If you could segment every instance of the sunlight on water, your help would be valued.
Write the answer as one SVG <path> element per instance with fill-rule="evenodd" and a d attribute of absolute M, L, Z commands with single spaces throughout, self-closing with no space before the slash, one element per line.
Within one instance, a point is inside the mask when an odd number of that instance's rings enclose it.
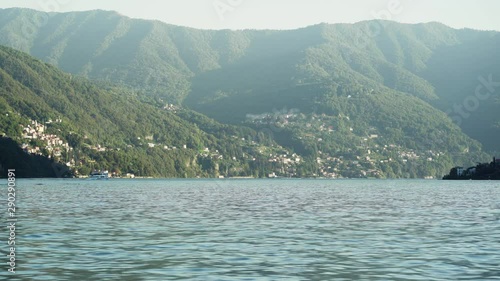
<path fill-rule="evenodd" d="M 122 180 L 98 181 L 74 180 L 18 180 L 18 272 L 16 276 L 20 280 L 174 280 L 182 279 L 211 280 L 492 280 L 500 276 L 500 182 L 392 181 L 347 180 L 343 181 L 311 180 L 190 180 Z M 8 276 L 5 265 L 0 277 Z M 2 257 L 7 249 L 2 246 Z"/>

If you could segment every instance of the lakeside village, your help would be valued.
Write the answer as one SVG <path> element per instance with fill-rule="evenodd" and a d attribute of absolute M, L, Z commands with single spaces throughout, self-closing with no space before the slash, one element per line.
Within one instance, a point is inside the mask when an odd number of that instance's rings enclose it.
<path fill-rule="evenodd" d="M 494 157 L 492 163 L 480 163 L 476 166 L 465 169 L 464 167 L 455 167 L 451 169 L 450 173 L 443 178 L 445 180 L 500 180 L 500 160 Z"/>
<path fill-rule="evenodd" d="M 44 156 L 64 164 L 69 168 L 76 171 L 76 168 L 94 161 L 88 159 L 77 160 L 72 156 L 74 149 L 69 144 L 58 135 L 47 133 L 47 127 L 53 124 L 62 123 L 62 119 L 57 119 L 54 121 L 50 119 L 46 122 L 41 122 L 31 119 L 27 125 L 19 125 L 22 129 L 22 137 L 23 142 L 21 147 L 26 153 L 36 155 Z M 268 174 L 268 178 L 274 178 L 286 171 L 293 171 L 290 167 L 298 165 L 303 160 L 296 154 L 292 154 L 288 155 L 286 151 L 283 151 L 284 154 L 269 154 L 269 162 L 277 163 L 280 168 Z M 119 178 L 145 178 L 139 177 L 132 173 L 119 173 L 115 171 L 101 170 L 94 170 L 88 175 L 84 175 L 74 174 L 80 178 L 89 178 L 87 177 L 104 178 L 110 177 Z M 139 141 L 146 141 L 145 145 L 150 149 L 154 149 L 158 148 L 170 151 L 180 149 L 188 149 L 186 144 L 179 148 L 172 146 L 158 144 L 153 142 L 153 136 L 147 136 L 142 138 L 138 138 Z M 224 159 L 224 155 L 220 154 L 218 150 L 213 150 L 206 148 L 199 152 L 199 156 L 219 160 Z M 104 152 L 115 149 L 98 145 L 87 147 L 97 152 Z M 178 108 L 172 106 L 166 110 L 178 110 Z M 236 141 L 246 141 L 245 138 L 241 139 L 234 137 Z M 225 175 L 217 175 L 218 178 L 225 178 Z M 251 157 L 248 155 L 243 155 L 243 157 Z M 256 142 L 252 141 L 253 144 L 257 146 Z M 264 153 L 263 149 L 258 152 Z M 232 160 L 237 160 L 234 156 Z M 250 159 L 255 161 L 255 158 Z M 232 176 L 236 178 L 239 176 Z"/>
<path fill-rule="evenodd" d="M 49 158 L 65 164 L 70 169 L 74 169 L 85 164 L 85 162 L 93 162 L 88 159 L 76 160 L 71 156 L 74 149 L 67 142 L 57 135 L 47 133 L 47 126 L 56 123 L 62 123 L 61 119 L 54 120 L 50 120 L 44 123 L 34 120 L 30 120 L 28 125 L 20 125 L 22 128 L 22 136 L 23 142 L 21 147 L 26 153 L 35 155 L 46 156 Z M 279 163 L 280 168 L 275 172 L 269 173 L 268 177 L 273 178 L 278 177 L 279 174 L 283 174 L 289 166 L 297 165 L 301 162 L 301 158 L 296 154 L 283 154 L 279 155 L 275 154 L 269 154 L 269 162 Z M 127 173 L 121 174 L 114 171 L 108 172 L 108 170 L 93 170 L 90 175 L 79 175 L 75 173 L 79 178 L 98 177 L 106 177 L 109 172 L 109 177 L 120 178 L 141 178 L 132 173 Z M 143 138 L 138 138 L 139 141 L 144 140 L 146 141 L 145 145 L 150 149 L 159 148 L 166 150 L 188 149 L 186 144 L 180 148 L 157 144 L 153 142 L 153 136 L 147 136 Z M 220 160 L 224 159 L 224 155 L 221 155 L 218 150 L 211 151 L 209 148 L 204 148 L 199 154 L 199 156 Z M 99 152 L 104 152 L 114 149 L 98 145 L 94 146 L 90 146 L 89 149 Z M 235 138 L 235 141 L 246 141 L 243 139 Z M 227 176 L 221 175 L 217 175 L 218 178 L 224 178 Z M 232 160 L 236 160 L 233 156 Z M 171 110 L 178 110 L 176 108 Z"/>
<path fill-rule="evenodd" d="M 315 160 L 319 171 L 312 177 L 329 178 L 383 178 L 383 174 L 387 175 L 394 169 L 403 166 L 416 167 L 409 170 L 414 171 L 406 177 L 430 179 L 437 179 L 437 174 L 427 168 L 437 164 L 440 157 L 445 156 L 444 152 L 431 150 L 423 151 L 418 151 L 393 144 L 384 144 L 384 136 L 373 127 L 360 130 L 352 127 L 350 117 L 345 115 L 331 116 L 324 114 L 315 114 L 305 115 L 296 110 L 284 110 L 280 112 L 266 113 L 255 115 L 247 115 L 246 123 L 259 128 L 274 128 L 278 130 L 291 129 L 301 132 L 298 138 L 312 143 L 316 143 L 318 147 L 332 142 L 333 135 L 348 137 L 355 146 L 342 153 L 334 153 L 318 150 L 318 156 Z M 417 172 L 420 167 L 424 169 Z"/>
<path fill-rule="evenodd" d="M 311 177 L 328 178 L 381 178 L 385 172 L 384 167 L 400 164 L 413 164 L 425 162 L 431 163 L 444 153 L 434 151 L 418 152 L 411 150 L 406 150 L 399 146 L 391 144 L 387 145 L 380 145 L 375 142 L 380 136 L 374 133 L 366 137 L 361 137 L 356 151 L 352 151 L 351 155 L 341 156 L 335 156 L 319 150 L 316 162 L 318 169 Z M 62 123 L 61 118 L 43 123 L 32 119 L 28 125 L 21 125 L 23 131 L 22 136 L 23 142 L 22 147 L 26 153 L 43 155 L 65 164 L 68 168 L 74 171 L 86 164 L 92 163 L 91 159 L 76 160 L 73 152 L 74 148 L 59 136 L 47 133 L 47 127 L 54 123 Z M 253 149 L 256 153 L 265 157 L 272 165 L 273 169 L 268 171 L 265 176 L 269 178 L 286 177 L 297 177 L 297 172 L 304 159 L 299 155 L 288 151 L 282 147 L 267 148 L 260 145 L 254 141 L 234 136 L 236 142 L 244 143 Z M 309 122 L 304 124 L 304 138 L 311 138 L 318 142 L 322 142 L 323 138 L 317 138 L 313 131 L 323 134 L 331 134 L 336 130 L 331 126 L 327 126 L 327 119 L 332 117 L 323 115 L 319 116 L 313 114 Z M 144 145 L 151 149 L 162 149 L 167 150 L 188 149 L 186 145 L 179 147 L 170 147 L 166 145 L 154 143 L 152 135 L 137 139 L 145 141 Z M 240 160 L 235 157 L 231 159 L 210 148 L 206 148 L 198 152 L 198 156 L 218 160 Z M 275 126 L 299 126 L 297 121 L 298 113 L 292 113 L 283 116 Z M 265 124 L 271 116 L 266 114 L 259 116 L 250 116 L 249 121 L 255 125 Z M 136 178 L 132 172 L 122 173 L 111 170 L 108 176 L 122 178 Z M 220 178 L 235 177 L 246 177 L 236 172 L 226 171 L 226 173 L 218 173 L 214 176 Z M 87 147 L 97 152 L 103 152 L 116 149 L 98 145 Z M 245 160 L 252 161 L 256 160 L 254 156 L 245 154 L 240 156 Z M 75 176 L 84 178 L 90 176 L 76 173 Z M 425 179 L 432 179 L 436 176 L 430 175 Z M 167 110 L 177 110 L 177 108 L 170 108 Z M 105 171 L 93 171 L 96 173 Z M 349 119 L 345 116 L 340 118 Z M 414 174 L 409 177 L 416 177 Z M 352 132 L 353 128 L 348 129 Z"/>

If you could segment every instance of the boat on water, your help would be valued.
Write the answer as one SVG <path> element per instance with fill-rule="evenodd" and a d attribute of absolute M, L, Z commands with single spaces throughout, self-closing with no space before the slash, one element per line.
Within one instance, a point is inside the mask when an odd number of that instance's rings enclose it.
<path fill-rule="evenodd" d="M 97 171 L 93 171 L 89 176 L 90 179 L 95 180 L 104 180 L 109 179 L 109 172 L 107 170 L 99 171 L 95 170 Z"/>

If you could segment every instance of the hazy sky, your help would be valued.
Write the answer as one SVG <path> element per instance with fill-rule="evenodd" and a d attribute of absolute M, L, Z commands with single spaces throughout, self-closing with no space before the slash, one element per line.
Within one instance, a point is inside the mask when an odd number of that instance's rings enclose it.
<path fill-rule="evenodd" d="M 244 29 L 248 28 L 257 29 L 291 29 L 315 24 L 323 22 L 332 23 L 349 23 L 380 18 L 393 20 L 408 23 L 415 23 L 437 21 L 456 28 L 467 27 L 477 29 L 500 30 L 500 0 L 144 0 L 140 1 L 136 0 L 0 0 L 0 8 L 15 7 L 27 7 L 39 10 L 57 12 L 100 9 L 117 11 L 124 15 L 135 18 L 156 19 L 172 24 L 207 29 Z"/>

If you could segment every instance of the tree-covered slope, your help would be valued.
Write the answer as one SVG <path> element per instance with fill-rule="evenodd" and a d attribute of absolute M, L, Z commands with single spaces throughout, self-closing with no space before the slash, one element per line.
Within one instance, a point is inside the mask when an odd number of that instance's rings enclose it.
<path fill-rule="evenodd" d="M 378 150 L 376 146 L 392 145 L 402 149 L 392 149 L 390 153 L 380 153 L 378 162 L 393 158 L 391 152 L 401 160 L 396 166 L 414 170 L 403 161 L 408 151 L 416 151 L 426 159 L 435 159 L 424 155 L 446 155 L 446 159 L 434 168 L 455 162 L 466 165 L 473 161 L 484 161 L 479 144 L 463 134 L 453 121 L 471 137 L 480 141 L 490 153 L 498 149 L 495 139 L 500 137 L 498 92 L 490 85 L 490 95 L 477 106 L 470 103 L 481 77 L 495 81 L 500 77 L 496 48 L 499 36 L 497 32 L 452 29 L 438 23 L 410 25 L 384 21 L 370 21 L 353 24 L 317 25 L 291 31 L 219 31 L 199 30 L 170 25 L 159 22 L 131 19 L 113 12 L 99 11 L 48 14 L 26 9 L 0 9 L 0 43 L 23 50 L 66 71 L 91 78 L 121 84 L 140 91 L 154 104 L 159 102 L 181 104 L 222 122 L 237 125 L 244 124 L 262 130 L 263 119 L 248 118 L 265 114 L 281 117 L 281 111 L 298 111 L 303 115 L 293 122 L 286 120 L 274 135 L 281 144 L 315 157 L 319 152 L 339 156 L 351 154 L 354 163 L 360 158 L 372 158 L 366 154 Z M 333 129 L 330 136 L 323 136 L 322 131 L 312 130 L 310 119 L 325 114 L 322 126 Z M 455 104 L 472 109 L 464 113 L 456 113 Z M 365 138 L 376 135 L 371 144 L 365 144 Z M 358 151 L 360 146 L 366 148 L 364 152 Z M 39 25 L 35 18 L 44 19 Z M 351 131 L 356 138 L 347 137 Z"/>
<path fill-rule="evenodd" d="M 199 30 L 170 25 L 155 21 L 131 19 L 114 12 L 98 11 L 48 14 L 28 9 L 2 9 L 0 13 L 0 43 L 22 50 L 57 66 L 67 72 L 86 75 L 91 78 L 105 79 L 148 90 L 148 94 L 166 97 L 174 101 L 181 100 L 191 92 L 190 79 L 203 72 L 220 71 L 231 74 L 236 70 L 249 70 L 238 77 L 248 75 L 275 73 L 269 79 L 289 87 L 288 79 L 317 79 L 328 77 L 337 78 L 344 75 L 361 75 L 393 89 L 413 94 L 426 100 L 433 100 L 449 93 L 435 93 L 433 84 L 427 81 L 424 72 L 434 70 L 431 59 L 452 47 L 457 46 L 466 52 L 447 53 L 454 58 L 468 57 L 468 52 L 483 50 L 490 54 L 496 43 L 491 39 L 498 33 L 467 30 L 455 30 L 438 23 L 412 25 L 383 21 L 371 21 L 352 24 L 319 25 L 290 31 L 221 31 Z M 485 62 L 481 60 L 471 61 L 471 69 L 481 68 Z M 449 65 L 450 69 L 455 69 L 454 65 Z"/>
<path fill-rule="evenodd" d="M 42 62 L 16 50 L 0 46 L 0 107 L 2 114 L 0 118 L 0 133 L 13 139 L 32 153 L 50 157 L 71 167 L 82 174 L 86 174 L 92 169 L 109 169 L 118 173 L 133 173 L 137 175 L 148 176 L 178 177 L 215 176 L 226 167 L 232 167 L 236 171 L 223 173 L 235 175 L 253 175 L 257 168 L 248 160 L 261 157 L 254 147 L 265 146 L 256 139 L 257 133 L 251 129 L 220 124 L 209 118 L 186 109 L 176 107 L 166 108 L 150 100 L 140 98 L 132 91 L 107 85 L 98 85 L 62 72 L 50 65 Z M 11 163 L 14 159 L 4 159 L 4 163 Z M 243 138 L 248 141 L 239 141 Z"/>
<path fill-rule="evenodd" d="M 93 78 L 123 83 L 138 89 L 145 90 L 151 95 L 167 97 L 171 103 L 181 100 L 189 91 L 189 80 L 195 73 L 218 68 L 223 64 L 233 61 L 242 56 L 250 40 L 247 35 L 241 36 L 232 32 L 220 32 L 204 31 L 167 25 L 160 22 L 130 19 L 113 12 L 97 11 L 57 14 L 49 14 L 27 9 L 6 9 L 0 11 L 1 18 L 0 25 L 0 43 L 24 51 L 55 65 L 67 72 L 83 75 Z"/>

